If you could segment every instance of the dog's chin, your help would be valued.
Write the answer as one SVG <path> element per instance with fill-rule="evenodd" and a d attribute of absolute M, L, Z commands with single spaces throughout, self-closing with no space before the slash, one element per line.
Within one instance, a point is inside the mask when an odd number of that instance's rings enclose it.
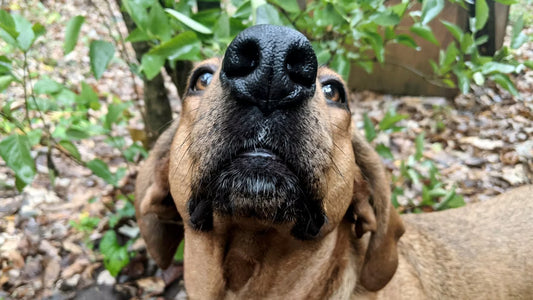
<path fill-rule="evenodd" d="M 248 152 L 244 152 L 220 166 L 215 172 L 210 172 L 201 179 L 203 183 L 197 186 L 188 205 L 191 226 L 198 230 L 207 231 L 213 228 L 213 213 L 219 215 L 239 218 L 256 218 L 264 223 L 281 224 L 293 224 L 291 232 L 294 236 L 300 239 L 310 239 L 317 236 L 326 219 L 317 196 L 309 193 L 310 189 L 303 186 L 302 181 L 290 167 L 290 166 L 270 151 L 262 149 L 258 149 Z"/>
<path fill-rule="evenodd" d="M 222 169 L 211 188 L 215 190 L 210 194 L 215 195 L 213 202 L 214 212 L 224 215 L 243 217 L 251 217 L 276 223 L 291 222 L 295 221 L 297 212 L 296 205 L 303 197 L 298 177 L 281 161 L 274 155 L 264 152 L 255 152 L 242 155 L 231 161 L 227 167 Z"/>

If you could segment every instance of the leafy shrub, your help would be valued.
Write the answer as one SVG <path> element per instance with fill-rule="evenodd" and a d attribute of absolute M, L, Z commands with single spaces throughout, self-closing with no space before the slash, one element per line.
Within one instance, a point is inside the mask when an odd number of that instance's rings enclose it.
<path fill-rule="evenodd" d="M 423 210 L 441 210 L 463 206 L 465 203 L 462 196 L 456 194 L 454 185 L 450 190 L 446 190 L 440 179 L 440 175 L 437 167 L 431 160 L 424 158 L 423 154 L 424 148 L 424 133 L 420 133 L 415 140 L 415 153 L 411 155 L 405 160 L 400 160 L 399 175 L 392 178 L 392 201 L 395 207 L 401 206 L 398 200 L 399 196 L 404 194 L 404 187 L 409 186 L 414 186 L 422 192 L 414 198 L 408 198 L 408 204 L 401 207 L 401 211 L 406 212 L 420 212 Z M 364 130 L 367 141 L 372 143 L 380 132 L 388 134 L 406 129 L 398 124 L 401 121 L 408 118 L 408 115 L 402 114 L 397 114 L 394 108 L 390 108 L 387 112 L 384 117 L 376 126 L 365 113 L 363 117 Z M 383 159 L 393 160 L 394 158 L 389 147 L 382 143 L 377 143 L 374 148 Z"/>
<path fill-rule="evenodd" d="M 139 71 L 149 78 L 156 76 L 167 59 L 173 65 L 176 60 L 198 60 L 221 53 L 236 34 L 246 27 L 256 24 L 268 23 L 293 27 L 303 33 L 310 39 L 317 54 L 319 64 L 327 64 L 347 79 L 353 62 L 371 73 L 375 63 L 385 64 L 385 46 L 393 43 L 420 50 L 413 37 L 418 36 L 438 46 L 439 43 L 428 23 L 437 17 L 445 5 L 445 0 L 423 0 L 421 10 L 414 10 L 415 1 L 404 0 L 399 4 L 387 6 L 384 1 L 372 1 L 322 0 L 309 2 L 305 10 L 301 10 L 297 0 L 232 0 L 220 9 L 193 12 L 193 7 L 185 2 L 164 2 L 165 6 L 154 0 L 144 1 L 142 7 L 135 6 L 136 1 L 124 0 L 124 9 L 135 21 L 137 29 L 129 34 L 128 41 L 148 41 L 152 47 L 143 57 Z M 417 74 L 428 77 L 430 81 L 451 88 L 459 88 L 464 94 L 469 91 L 471 83 L 483 85 L 486 79 L 493 81 L 514 95 L 518 94 L 508 74 L 521 72 L 526 66 L 533 67 L 531 62 L 518 62 L 513 58 L 511 49 L 517 49 L 527 41 L 528 37 L 522 32 L 523 20 L 522 16 L 513 24 L 511 48 L 504 46 L 492 57 L 481 55 L 477 47 L 487 41 L 487 35 L 479 36 L 478 31 L 486 25 L 490 13 L 486 0 L 476 0 L 475 5 L 475 17 L 470 19 L 470 32 L 465 32 L 456 25 L 445 21 L 441 21 L 455 39 L 440 54 L 438 62 L 430 61 L 434 74 Z M 403 33 L 399 23 L 405 19 L 411 19 L 413 23 L 409 28 L 409 33 Z M 462 0 L 449 1 L 466 9 L 466 2 Z M 497 0 L 505 5 L 515 3 L 508 0 Z"/>

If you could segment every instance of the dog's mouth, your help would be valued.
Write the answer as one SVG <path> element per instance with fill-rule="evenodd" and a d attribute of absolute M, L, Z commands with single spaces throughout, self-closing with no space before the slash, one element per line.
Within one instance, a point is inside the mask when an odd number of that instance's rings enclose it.
<path fill-rule="evenodd" d="M 190 222 L 195 229 L 204 230 L 210 230 L 213 226 L 212 213 L 224 216 L 235 217 L 254 218 L 274 224 L 293 224 L 292 234 L 301 239 L 315 238 L 326 219 L 320 207 L 320 201 L 317 196 L 309 186 L 309 178 L 296 175 L 304 173 L 298 169 L 298 164 L 264 146 L 257 146 L 234 152 L 228 149 L 226 150 L 238 154 L 230 156 L 227 151 L 227 160 L 222 160 L 218 165 L 202 177 L 189 202 Z"/>
<path fill-rule="evenodd" d="M 280 157 L 271 151 L 263 148 L 257 148 L 259 149 L 248 150 L 250 151 L 245 151 L 239 154 L 238 157 L 241 158 L 256 160 L 261 159 L 275 161 L 280 161 Z"/>

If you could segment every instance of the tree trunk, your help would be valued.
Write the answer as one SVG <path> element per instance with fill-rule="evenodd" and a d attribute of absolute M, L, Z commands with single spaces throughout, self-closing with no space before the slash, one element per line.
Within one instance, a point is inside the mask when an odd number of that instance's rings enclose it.
<path fill-rule="evenodd" d="M 165 130 L 172 120 L 172 112 L 163 77 L 160 72 L 157 76 L 150 80 L 149 80 L 143 76 L 144 92 L 144 99 L 146 120 L 145 129 L 148 139 L 148 145 L 152 146 L 159 135 Z M 150 48 L 149 44 L 146 42 L 137 42 L 132 43 L 137 59 L 140 63 L 142 57 Z M 136 27 L 135 23 L 127 13 L 121 10 L 121 13 L 124 21 L 129 32 L 133 31 Z M 119 7 L 122 6 L 121 0 L 116 0 Z"/>

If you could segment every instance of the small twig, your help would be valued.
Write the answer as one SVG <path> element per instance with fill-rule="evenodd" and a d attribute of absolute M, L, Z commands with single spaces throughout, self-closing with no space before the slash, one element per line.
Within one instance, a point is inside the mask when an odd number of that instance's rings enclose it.
<path fill-rule="evenodd" d="M 8 115 L 1 111 L 0 112 L 0 116 L 4 117 L 6 119 L 10 122 L 12 123 L 20 130 L 25 134 L 27 134 L 24 127 L 23 126 L 20 122 L 11 116 Z"/>
<path fill-rule="evenodd" d="M 24 95 L 25 109 L 25 118 L 31 130 L 31 122 L 29 114 L 29 103 L 27 89 L 27 84 L 26 79 L 28 75 L 29 78 L 29 74 L 27 74 L 27 70 L 28 66 L 27 61 L 27 53 L 25 50 L 23 57 L 23 73 L 22 82 Z"/>
<path fill-rule="evenodd" d="M 141 97 L 139 93 L 138 88 L 136 81 L 137 76 L 133 72 L 130 67 L 132 63 L 132 60 L 128 53 L 124 36 L 123 36 L 121 31 L 116 22 L 111 22 L 115 25 L 115 29 L 119 37 L 118 41 L 114 37 L 110 26 L 107 21 L 107 17 L 95 3 L 91 0 L 88 2 L 96 9 L 98 14 L 102 19 L 108 31 L 109 36 L 115 43 L 121 55 L 128 65 L 128 69 L 133 86 L 133 88 L 136 98 L 133 102 L 140 114 L 144 124 L 148 124 L 146 116 L 144 110 L 140 105 Z M 106 4 L 109 12 L 113 12 L 114 11 L 109 0 L 103 0 Z"/>
<path fill-rule="evenodd" d="M 285 17 L 292 25 L 294 28 L 298 28 L 296 26 L 296 20 L 297 20 L 299 16 L 294 20 L 291 19 L 288 12 L 286 11 L 279 5 L 278 4 L 271 1 L 268 1 L 268 3 L 276 7 Z"/>

